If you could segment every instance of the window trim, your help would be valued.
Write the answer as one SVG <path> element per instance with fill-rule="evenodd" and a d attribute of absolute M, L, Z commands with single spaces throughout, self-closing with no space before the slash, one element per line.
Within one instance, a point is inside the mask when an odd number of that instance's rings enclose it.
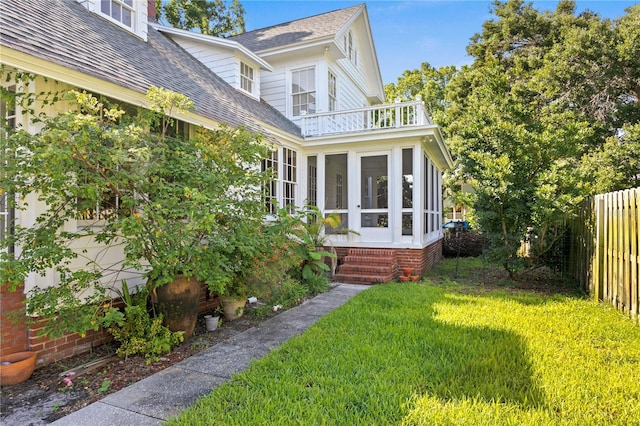
<path fill-rule="evenodd" d="M 255 86 L 256 88 L 255 75 L 255 69 L 251 66 L 243 61 L 240 61 L 240 83 L 239 85 L 240 89 L 250 94 L 254 94 Z M 245 74 L 245 70 L 250 71 L 250 75 Z M 248 90 L 245 86 L 245 82 L 249 86 Z"/>

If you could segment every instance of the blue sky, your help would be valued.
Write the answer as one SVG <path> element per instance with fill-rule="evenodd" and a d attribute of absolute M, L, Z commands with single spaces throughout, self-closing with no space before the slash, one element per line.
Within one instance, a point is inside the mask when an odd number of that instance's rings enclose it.
<path fill-rule="evenodd" d="M 492 1 L 482 0 L 375 0 L 366 2 L 384 84 L 394 82 L 404 70 L 417 68 L 425 61 L 436 67 L 447 65 L 459 66 L 472 62 L 466 54 L 466 47 L 474 34 L 481 31 L 483 22 L 492 18 L 489 11 Z M 245 10 L 246 30 L 248 31 L 363 3 L 365 1 L 349 1 L 309 0 L 303 1 L 241 0 Z M 583 1 L 577 0 L 578 13 L 588 8 L 604 17 L 613 19 L 624 14 L 624 9 L 639 2 L 618 0 Z M 541 10 L 554 10 L 558 2 L 554 0 L 533 1 L 534 6 Z"/>

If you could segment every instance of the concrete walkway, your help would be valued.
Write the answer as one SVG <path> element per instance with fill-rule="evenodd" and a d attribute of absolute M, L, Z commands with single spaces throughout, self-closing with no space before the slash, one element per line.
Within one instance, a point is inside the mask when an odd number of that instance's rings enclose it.
<path fill-rule="evenodd" d="M 317 296 L 260 324 L 183 361 L 104 398 L 52 423 L 57 426 L 66 425 L 72 426 L 85 425 L 95 426 L 130 425 L 158 425 L 168 418 L 176 415 L 195 402 L 199 396 L 205 395 L 228 380 L 233 373 L 246 369 L 252 361 L 262 357 L 292 337 L 300 334 L 320 318 L 346 302 L 352 297 L 369 287 L 361 285 L 340 284 L 328 292 Z"/>

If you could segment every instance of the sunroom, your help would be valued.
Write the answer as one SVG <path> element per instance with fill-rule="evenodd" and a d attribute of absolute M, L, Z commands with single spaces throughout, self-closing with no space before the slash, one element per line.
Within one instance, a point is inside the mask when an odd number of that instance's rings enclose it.
<path fill-rule="evenodd" d="M 299 122 L 305 137 L 301 168 L 300 192 L 308 204 L 317 206 L 326 215 L 336 212 L 342 217 L 342 225 L 357 233 L 334 232 L 327 240 L 338 254 L 339 266 L 336 280 L 365 283 L 387 281 L 396 277 L 400 268 L 412 268 L 415 274 L 421 274 L 440 257 L 442 232 L 442 172 L 453 164 L 437 125 L 431 122 L 421 101 L 417 101 L 380 105 L 353 110 L 303 116 Z"/>

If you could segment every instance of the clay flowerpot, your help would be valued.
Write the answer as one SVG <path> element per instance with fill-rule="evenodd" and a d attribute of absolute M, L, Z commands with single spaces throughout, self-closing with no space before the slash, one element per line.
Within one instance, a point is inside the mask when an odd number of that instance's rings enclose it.
<path fill-rule="evenodd" d="M 408 277 L 412 275 L 413 271 L 413 268 L 409 268 L 407 267 L 405 268 L 401 268 L 403 272 L 404 276 Z"/>
<path fill-rule="evenodd" d="M 400 276 L 399 278 L 401 282 L 407 282 L 412 278 L 409 276 L 403 275 L 405 276 Z"/>
<path fill-rule="evenodd" d="M 420 277 L 419 275 L 417 275 L 409 277 L 415 282 L 419 281 Z"/>
<path fill-rule="evenodd" d="M 37 354 L 33 351 L 26 351 L 24 352 L 19 352 L 4 356 L 0 358 L 0 386 L 12 385 L 24 382 L 29 378 L 35 369 Z"/>
<path fill-rule="evenodd" d="M 164 324 L 172 331 L 183 331 L 185 340 L 189 339 L 192 335 L 194 331 L 198 316 L 199 301 L 201 285 L 195 278 L 187 278 L 180 275 L 171 283 L 161 286 L 156 289 L 156 293 L 157 297 L 156 302 L 158 311 L 163 315 Z"/>
<path fill-rule="evenodd" d="M 221 301 L 223 309 L 224 318 L 230 321 L 234 320 L 242 316 L 246 302 L 246 300 L 244 297 L 230 296 L 221 296 Z"/>

